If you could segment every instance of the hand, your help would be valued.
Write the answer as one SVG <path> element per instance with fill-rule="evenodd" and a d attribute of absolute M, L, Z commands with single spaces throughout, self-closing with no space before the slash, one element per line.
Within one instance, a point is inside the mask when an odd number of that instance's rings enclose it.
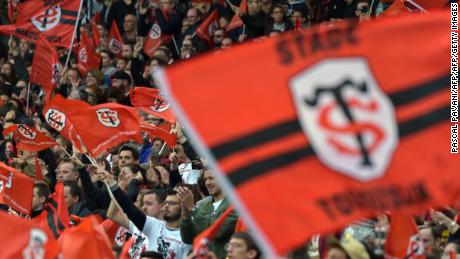
<path fill-rule="evenodd" d="M 172 133 L 177 135 L 177 139 L 180 144 L 186 143 L 187 139 L 183 133 L 182 128 L 179 122 L 176 122 L 173 128 Z"/>
<path fill-rule="evenodd" d="M 103 181 L 107 182 L 110 188 L 111 187 L 116 184 L 116 182 L 112 174 L 109 172 L 105 170 L 99 168 L 97 171 L 97 173 L 99 177 L 100 180 Z"/>
<path fill-rule="evenodd" d="M 243 13 L 241 9 L 237 6 L 232 5 L 231 8 L 235 14 L 236 15 L 241 16 L 239 17 L 243 16 Z"/>
<path fill-rule="evenodd" d="M 136 58 L 138 57 L 141 52 L 143 48 L 143 43 L 144 45 L 143 41 L 144 41 L 143 37 L 137 37 L 136 40 L 136 42 L 134 46 L 133 47 L 133 57 Z"/>
<path fill-rule="evenodd" d="M 134 177 L 134 179 L 136 179 L 141 183 L 145 182 L 144 181 L 144 178 L 141 173 L 142 172 L 138 172 Z"/>
<path fill-rule="evenodd" d="M 194 196 L 191 190 L 185 187 L 177 187 L 176 189 L 178 197 L 179 197 L 182 209 L 182 211 L 183 215 L 188 216 L 189 213 L 191 212 L 195 205 L 194 198 Z"/>
<path fill-rule="evenodd" d="M 76 164 L 78 168 L 83 168 L 84 166 L 83 162 L 79 159 L 78 158 L 76 155 L 76 153 L 74 153 L 74 154 L 71 159 L 72 159 L 72 161 Z"/>
<path fill-rule="evenodd" d="M 15 119 L 15 111 L 13 110 L 11 110 L 7 112 L 5 116 L 5 121 L 7 121 Z"/>
<path fill-rule="evenodd" d="M 431 213 L 431 218 L 432 216 L 433 221 L 439 224 L 441 224 L 449 228 L 449 227 L 453 220 L 451 219 L 441 212 L 433 210 L 429 213 Z"/>

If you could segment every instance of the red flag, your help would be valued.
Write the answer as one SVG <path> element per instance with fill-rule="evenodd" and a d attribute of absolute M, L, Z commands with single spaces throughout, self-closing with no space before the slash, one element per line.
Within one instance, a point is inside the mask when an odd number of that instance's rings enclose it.
<path fill-rule="evenodd" d="M 77 133 L 81 138 L 83 142 L 86 146 L 91 156 L 96 157 L 102 152 L 111 147 L 129 140 L 134 140 L 138 142 L 143 142 L 140 133 L 140 119 L 137 111 L 133 108 L 114 103 L 107 103 L 78 110 L 70 115 L 73 124 Z"/>
<path fill-rule="evenodd" d="M 53 94 L 55 89 L 59 83 L 60 77 L 59 59 L 58 54 L 55 48 L 48 43 L 43 36 L 40 36 L 36 44 L 36 50 L 35 48 L 30 78 L 30 82 L 33 83 L 39 84 L 42 88 L 46 95 L 46 100 L 49 100 Z"/>
<path fill-rule="evenodd" d="M 240 232 L 246 232 L 247 230 L 246 224 L 244 222 L 241 217 L 239 217 L 235 226 L 235 230 L 234 231 L 235 233 Z"/>
<path fill-rule="evenodd" d="M 32 178 L 23 174 L 15 169 L 8 166 L 0 162 L 0 179 L 3 183 L 3 199 L 5 203 L 11 207 L 16 211 L 20 213 L 30 215 L 32 206 L 33 188 L 34 183 Z"/>
<path fill-rule="evenodd" d="M 197 259 L 203 259 L 208 258 L 201 255 L 206 254 L 202 251 L 207 249 L 209 243 L 214 237 L 217 233 L 227 217 L 232 213 L 233 209 L 232 207 L 228 207 L 222 215 L 209 227 L 194 238 L 193 243 L 193 249 L 194 253 L 197 257 Z"/>
<path fill-rule="evenodd" d="M 0 211 L 0 226 L 2 233 L 0 236 L 0 258 L 10 259 L 17 258 L 39 258 L 52 259 L 57 258 L 60 251 L 59 245 L 57 242 L 48 231 L 35 224 L 31 221 L 15 216 Z"/>
<path fill-rule="evenodd" d="M 243 26 L 244 24 L 240 17 L 239 16 L 235 14 L 232 18 L 228 25 L 227 26 L 225 32 L 227 33 L 232 30 Z"/>
<path fill-rule="evenodd" d="M 175 147 L 175 146 L 177 142 L 177 135 L 170 133 L 163 129 L 154 125 L 152 125 L 148 124 L 144 122 L 142 123 L 141 124 L 141 130 L 150 134 L 151 138 L 157 137 L 158 138 L 166 142 L 169 147 Z"/>
<path fill-rule="evenodd" d="M 96 16 L 95 15 L 91 21 L 92 33 L 92 35 L 94 44 L 96 48 L 100 46 L 101 46 L 100 36 L 97 27 L 97 23 L 95 21 Z"/>
<path fill-rule="evenodd" d="M 29 0 L 21 4 L 19 14 L 15 25 L 11 27 L 7 27 L 14 36 L 25 39 L 25 40 L 35 42 L 39 39 L 39 35 L 43 35 L 50 44 L 54 46 L 69 47 L 71 42 L 75 26 L 80 5 L 80 0 L 69 0 L 53 1 L 50 5 L 49 1 L 37 0 Z"/>
<path fill-rule="evenodd" d="M 107 41 L 107 48 L 117 57 L 122 57 L 122 47 L 123 41 L 118 29 L 117 22 L 113 21 L 109 35 Z"/>
<path fill-rule="evenodd" d="M 55 189 L 55 193 L 52 194 L 40 216 L 33 220 L 41 224 L 41 226 L 46 227 L 50 229 L 55 238 L 57 238 L 61 235 L 64 230 L 70 226 L 70 219 L 66 202 L 64 196 L 64 184 L 61 182 L 56 184 Z"/>
<path fill-rule="evenodd" d="M 161 118 L 173 124 L 176 118 L 171 109 L 170 105 L 164 97 L 159 93 L 158 89 L 143 87 L 136 87 L 130 90 L 130 98 L 131 104 L 135 107 L 143 107 L 142 111 L 146 112 L 153 115 L 153 116 Z"/>
<path fill-rule="evenodd" d="M 60 242 L 62 247 L 63 258 L 69 259 L 92 258 L 105 258 L 103 259 L 115 258 L 114 254 L 113 254 L 109 240 L 102 227 L 98 225 L 97 221 L 93 216 L 89 216 L 82 221 L 79 225 L 65 230 L 60 238 Z"/>
<path fill-rule="evenodd" d="M 240 2 L 240 6 L 239 6 L 241 11 L 242 11 L 243 14 L 246 14 L 247 12 L 247 0 L 243 0 Z"/>
<path fill-rule="evenodd" d="M 36 129 L 23 124 L 16 124 L 4 129 L 3 134 L 5 136 L 11 133 L 15 133 L 15 138 L 17 142 L 17 150 L 23 150 L 32 151 L 34 152 L 43 150 L 58 144 L 51 138 Z"/>
<path fill-rule="evenodd" d="M 418 258 L 424 258 L 424 247 L 423 242 L 421 238 L 418 234 L 417 227 L 413 218 L 411 215 L 405 214 L 396 213 L 391 216 L 391 221 L 390 228 L 385 246 L 385 252 L 386 254 L 385 258 L 389 257 L 390 258 L 405 258 L 409 259 Z"/>
<path fill-rule="evenodd" d="M 411 14 L 411 13 L 408 9 L 404 3 L 404 0 L 395 0 L 391 5 L 391 6 L 386 9 L 381 15 L 382 16 L 390 16 L 407 15 Z"/>
<path fill-rule="evenodd" d="M 144 43 L 144 53 L 150 57 L 153 57 L 154 51 L 159 47 L 164 44 L 168 43 L 172 40 L 173 36 L 174 35 L 164 35 L 162 32 L 160 27 L 156 21 L 155 22 L 152 26 Z"/>
<path fill-rule="evenodd" d="M 450 16 L 448 12 L 433 12 L 429 14 L 375 20 L 365 24 L 350 20 L 337 23 L 334 28 L 314 27 L 310 30 L 290 32 L 265 41 L 242 45 L 230 51 L 193 60 L 184 65 L 169 67 L 157 75 L 162 92 L 170 93 L 171 100 L 182 112 L 177 115 L 182 118 L 199 148 L 207 151 L 207 159 L 220 180 L 227 183 L 224 191 L 237 193 L 231 196 L 234 204 L 246 209 L 242 215 L 249 228 L 260 240 L 268 257 L 286 252 L 302 244 L 312 235 L 327 233 L 341 228 L 355 220 L 372 216 L 376 211 L 419 211 L 454 201 L 460 188 L 458 173 L 460 159 L 450 154 L 450 139 L 446 134 L 450 129 Z M 206 79 L 195 76 L 200 71 L 206 71 Z M 386 46 L 384 51 L 374 52 L 382 44 Z M 292 196 L 302 200 L 293 206 Z M 417 46 L 407 47 L 407 42 L 418 42 Z M 281 221 L 284 235 L 279 235 Z M 277 193 L 276 202 L 273 202 L 273 193 Z M 255 73 L 254 67 L 264 67 Z M 436 38 L 436 43 L 425 40 Z"/>
<path fill-rule="evenodd" d="M 123 245 L 121 253 L 119 258 L 122 259 L 131 259 L 131 256 L 129 255 L 129 251 L 132 246 L 134 243 L 134 238 L 131 238 Z"/>
<path fill-rule="evenodd" d="M 44 179 L 41 168 L 39 159 L 36 155 L 35 158 L 35 163 L 36 179 L 38 181 L 43 181 Z"/>
<path fill-rule="evenodd" d="M 17 11 L 19 2 L 18 0 L 10 0 L 8 6 L 8 17 L 10 24 L 14 23 L 17 15 Z"/>
<path fill-rule="evenodd" d="M 79 111 L 86 108 L 91 107 L 88 103 L 80 100 L 76 100 L 66 99 L 59 95 L 55 95 L 46 105 L 43 110 L 43 115 L 46 121 L 50 126 L 61 134 L 65 138 L 73 144 L 79 151 L 84 152 L 76 133 L 75 134 L 75 129 L 71 121 L 70 122 L 69 114 Z"/>
<path fill-rule="evenodd" d="M 99 68 L 101 60 L 100 54 L 96 53 L 95 49 L 90 46 L 94 46 L 87 34 L 88 33 L 84 32 L 81 34 L 80 41 L 80 45 L 78 53 L 78 62 L 77 66 L 80 72 L 84 75 L 85 75 L 92 69 L 99 69 Z"/>
<path fill-rule="evenodd" d="M 440 9 L 444 7 L 448 6 L 449 1 L 447 0 L 435 0 L 437 1 L 429 0 L 411 0 L 409 1 L 405 0 L 410 4 L 411 2 L 420 6 L 426 10 L 429 10 Z"/>
<path fill-rule="evenodd" d="M 213 43 L 212 39 L 212 35 L 215 29 L 219 27 L 219 24 L 220 16 L 216 8 L 198 28 L 197 27 L 196 33 L 199 37 L 205 41 L 210 45 L 214 44 Z"/>
<path fill-rule="evenodd" d="M 125 228 L 121 226 L 117 223 L 110 219 L 105 219 L 101 224 L 110 241 L 112 246 L 123 246 L 124 243 L 125 245 L 126 238 L 129 231 Z"/>

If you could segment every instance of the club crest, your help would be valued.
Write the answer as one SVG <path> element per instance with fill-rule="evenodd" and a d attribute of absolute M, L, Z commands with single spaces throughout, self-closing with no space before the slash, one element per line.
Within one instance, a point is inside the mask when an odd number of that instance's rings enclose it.
<path fill-rule="evenodd" d="M 96 111 L 99 122 L 105 126 L 110 127 L 118 127 L 119 123 L 120 125 L 120 120 L 118 114 L 118 112 L 107 108 L 101 108 Z"/>

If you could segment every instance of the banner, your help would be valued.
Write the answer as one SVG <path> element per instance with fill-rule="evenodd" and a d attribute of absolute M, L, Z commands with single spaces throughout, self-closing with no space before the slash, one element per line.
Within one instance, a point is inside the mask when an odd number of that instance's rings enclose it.
<path fill-rule="evenodd" d="M 11 133 L 15 133 L 15 139 L 17 143 L 17 150 L 25 150 L 35 152 L 43 150 L 52 147 L 58 144 L 50 137 L 41 132 L 36 129 L 23 124 L 16 124 L 4 129 L 3 134 L 5 136 Z"/>
<path fill-rule="evenodd" d="M 430 14 L 390 18 L 361 23 L 351 20 L 342 22 L 333 27 L 315 27 L 306 31 L 288 33 L 263 41 L 240 45 L 227 52 L 195 59 L 160 71 L 156 75 L 161 90 L 166 94 L 193 141 L 217 174 L 217 178 L 268 256 L 285 253 L 303 244 L 311 236 L 335 231 L 358 219 L 369 217 L 380 211 L 416 212 L 451 202 L 458 197 L 460 160 L 450 153 L 450 17 L 448 12 L 431 12 Z M 207 71 L 206 78 L 196 77 L 203 71 Z"/>
<path fill-rule="evenodd" d="M 6 164 L 0 162 L 0 182 L 2 182 L 3 190 L 3 202 L 8 205 L 14 210 L 20 213 L 30 215 L 31 213 L 32 206 L 33 188 L 34 182 L 32 178 L 23 174 L 15 169 L 6 165 Z"/>

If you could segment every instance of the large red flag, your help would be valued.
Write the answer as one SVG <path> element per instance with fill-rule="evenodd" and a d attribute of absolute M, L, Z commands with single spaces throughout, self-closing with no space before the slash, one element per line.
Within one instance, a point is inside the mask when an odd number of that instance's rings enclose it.
<path fill-rule="evenodd" d="M 340 229 L 354 220 L 371 216 L 377 211 L 420 211 L 432 206 L 447 204 L 455 200 L 460 187 L 459 178 L 460 159 L 450 153 L 450 15 L 446 12 L 433 12 L 429 14 L 390 18 L 361 23 L 345 20 L 333 28 L 315 27 L 307 31 L 287 33 L 264 41 L 241 45 L 230 51 L 193 60 L 186 64 L 171 67 L 157 74 L 162 91 L 169 95 L 191 136 L 217 174 L 217 178 L 240 210 L 249 230 L 255 234 L 270 258 L 274 253 L 281 254 L 304 243 L 308 237 Z M 207 78 L 195 77 L 201 71 L 207 71 Z M 416 46 L 407 47 L 407 42 L 419 42 Z M 385 48 L 378 52 L 374 51 L 383 44 Z"/>
<path fill-rule="evenodd" d="M 80 44 L 78 54 L 78 62 L 77 66 L 80 72 L 84 75 L 85 75 L 92 69 L 99 69 L 101 58 L 99 54 L 95 51 L 94 45 L 91 38 L 89 38 L 85 30 L 81 35 L 80 40 Z"/>
<path fill-rule="evenodd" d="M 20 150 L 34 151 L 34 152 L 43 150 L 52 147 L 58 144 L 50 137 L 41 132 L 36 129 L 23 124 L 16 124 L 4 129 L 3 134 L 5 136 L 11 133 L 15 133 L 16 140 L 17 144 L 17 149 Z"/>
<path fill-rule="evenodd" d="M 86 108 L 91 107 L 88 103 L 80 100 L 76 100 L 66 99 L 59 95 L 55 95 L 46 105 L 43 110 L 43 115 L 46 121 L 50 126 L 61 134 L 65 138 L 73 144 L 76 148 L 82 152 L 84 152 L 76 134 L 75 129 L 69 117 L 70 114 Z"/>
<path fill-rule="evenodd" d="M 115 56 L 119 58 L 122 57 L 122 47 L 123 41 L 118 28 L 117 23 L 113 21 L 107 41 L 107 47 Z"/>
<path fill-rule="evenodd" d="M 2 182 L 3 190 L 3 198 L 4 202 L 18 212 L 29 215 L 31 214 L 32 201 L 33 193 L 33 187 L 34 183 L 32 178 L 23 174 L 15 169 L 8 166 L 0 162 L 0 181 Z"/>
<path fill-rule="evenodd" d="M 418 230 L 413 217 L 409 214 L 404 214 L 396 213 L 391 216 L 391 220 L 390 229 L 387 238 L 385 246 L 385 258 L 405 258 L 407 259 L 424 258 L 424 249 L 423 242 L 421 238 L 418 234 Z"/>
<path fill-rule="evenodd" d="M 14 36 L 25 39 L 25 40 L 35 42 L 39 39 L 39 35 L 43 35 L 50 44 L 54 46 L 69 47 L 74 31 L 80 5 L 80 0 L 42 1 L 44 0 L 29 0 L 21 4 L 18 17 L 15 25 L 7 27 Z"/>
<path fill-rule="evenodd" d="M 64 196 L 64 184 L 61 182 L 56 184 L 55 188 L 55 192 L 50 197 L 40 216 L 33 220 L 41 224 L 41 226 L 48 228 L 51 231 L 55 238 L 57 238 L 61 235 L 64 230 L 70 226 L 70 218 L 68 212 L 68 208 Z"/>
<path fill-rule="evenodd" d="M 28 220 L 23 219 L 19 217 L 10 215 L 0 211 L 0 228 L 3 232 L 0 236 L 0 258 L 5 259 L 28 258 L 39 258 L 52 259 L 57 258 L 60 251 L 60 248 L 58 243 L 47 230 Z"/>
<path fill-rule="evenodd" d="M 212 35 L 215 29 L 219 26 L 219 22 L 220 16 L 216 8 L 198 28 L 197 27 L 196 33 L 199 37 L 205 41 L 210 45 L 214 44 L 213 43 L 212 39 Z"/>
<path fill-rule="evenodd" d="M 70 115 L 73 124 L 77 133 L 81 138 L 89 152 L 93 157 L 97 157 L 100 153 L 113 146 L 129 140 L 134 140 L 138 142 L 143 142 L 140 133 L 140 118 L 135 108 L 113 103 L 107 103 L 78 110 Z"/>
<path fill-rule="evenodd" d="M 121 247 L 125 243 L 129 230 L 128 230 L 122 226 L 110 219 L 106 219 L 100 224 L 104 230 L 107 235 L 112 246 L 117 246 Z"/>
<path fill-rule="evenodd" d="M 99 258 L 108 259 L 115 258 L 111 248 L 110 242 L 102 227 L 98 225 L 97 220 L 92 216 L 87 217 L 77 226 L 66 229 L 60 238 L 60 241 L 62 249 L 63 258 L 69 259 L 92 258 Z"/>
<path fill-rule="evenodd" d="M 31 73 L 29 82 L 39 84 L 42 88 L 46 95 L 46 100 L 49 100 L 53 94 L 55 89 L 59 83 L 60 77 L 59 59 L 58 54 L 55 48 L 48 43 L 43 36 L 40 36 L 37 42 L 33 60 Z"/>
<path fill-rule="evenodd" d="M 382 17 L 386 16 L 390 16 L 407 15 L 411 14 L 407 7 L 404 3 L 405 0 L 395 0 L 391 5 L 391 6 L 386 9 L 381 15 Z"/>
<path fill-rule="evenodd" d="M 142 111 L 146 112 L 155 116 L 163 119 L 173 124 L 177 117 L 173 113 L 167 100 L 159 93 L 158 89 L 143 87 L 136 87 L 130 90 L 130 98 L 131 104 L 135 107 L 143 107 Z"/>
<path fill-rule="evenodd" d="M 154 51 L 159 47 L 164 44 L 168 44 L 173 38 L 173 35 L 164 35 L 161 30 L 161 28 L 156 21 L 155 21 L 151 28 L 150 29 L 144 43 L 144 53 L 150 57 L 153 57 Z"/>

